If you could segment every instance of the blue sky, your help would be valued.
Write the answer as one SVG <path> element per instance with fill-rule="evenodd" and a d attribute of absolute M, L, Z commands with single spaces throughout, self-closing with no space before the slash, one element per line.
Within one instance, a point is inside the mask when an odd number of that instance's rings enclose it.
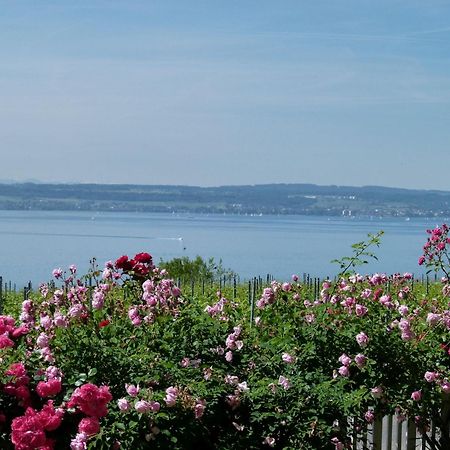
<path fill-rule="evenodd" d="M 385 0 L 299 1 L 181 1 L 98 1 L 4 1 L 0 0 L 0 151 L 3 170 L 0 179 L 84 182 L 211 185 L 281 182 L 350 185 L 377 185 L 450 190 L 450 3 L 446 1 Z"/>

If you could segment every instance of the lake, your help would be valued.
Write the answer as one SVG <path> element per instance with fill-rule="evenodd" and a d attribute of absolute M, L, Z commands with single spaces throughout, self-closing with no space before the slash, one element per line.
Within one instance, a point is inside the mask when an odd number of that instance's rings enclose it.
<path fill-rule="evenodd" d="M 4 279 L 23 284 L 30 280 L 35 284 L 50 279 L 52 268 L 59 267 L 66 268 L 73 263 L 83 272 L 87 270 L 90 258 L 95 257 L 100 264 L 125 254 L 132 256 L 138 252 L 147 251 L 153 255 L 155 262 L 185 255 L 191 257 L 198 255 L 208 258 L 222 259 L 224 267 L 231 268 L 244 278 L 270 273 L 280 279 L 287 279 L 294 273 L 308 273 L 314 276 L 333 276 L 338 270 L 338 265 L 329 263 L 333 259 L 351 254 L 351 244 L 366 239 L 368 233 L 385 230 L 381 247 L 374 250 L 380 259 L 361 268 L 360 272 L 406 272 L 421 273 L 417 260 L 427 236 L 425 230 L 441 223 L 435 219 L 392 219 L 340 217 L 204 215 L 148 213 L 16 211 L 0 211 L 0 274 Z"/>

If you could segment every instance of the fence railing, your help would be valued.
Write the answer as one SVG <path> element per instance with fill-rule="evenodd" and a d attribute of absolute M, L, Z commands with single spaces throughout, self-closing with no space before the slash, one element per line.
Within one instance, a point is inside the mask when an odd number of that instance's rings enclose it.
<path fill-rule="evenodd" d="M 441 438 L 440 430 L 432 423 L 426 433 L 419 433 L 413 420 L 398 421 L 396 416 L 386 416 L 381 419 L 368 426 L 364 433 L 360 433 L 352 438 L 352 450 L 449 450 L 448 446 L 444 448 L 440 442 Z"/>

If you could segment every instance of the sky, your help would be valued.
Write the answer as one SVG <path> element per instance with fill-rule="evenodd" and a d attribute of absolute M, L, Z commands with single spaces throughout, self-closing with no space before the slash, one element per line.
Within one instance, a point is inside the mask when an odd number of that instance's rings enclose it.
<path fill-rule="evenodd" d="M 220 0 L 112 0 L 0 1 L 0 166 L 0 179 L 21 181 L 168 184 L 207 186 L 276 183 L 306 183 L 346 185 L 377 185 L 410 188 L 450 190 L 450 2 L 434 0 L 310 0 Z"/>

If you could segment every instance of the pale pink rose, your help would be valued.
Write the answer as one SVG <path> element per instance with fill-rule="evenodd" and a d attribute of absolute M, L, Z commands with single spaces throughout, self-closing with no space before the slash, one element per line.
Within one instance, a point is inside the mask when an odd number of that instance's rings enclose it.
<path fill-rule="evenodd" d="M 48 335 L 44 333 L 40 333 L 40 334 L 36 340 L 38 347 L 43 348 L 48 347 L 50 339 Z"/>
<path fill-rule="evenodd" d="M 427 371 L 424 376 L 425 380 L 430 383 L 435 381 L 437 380 L 439 375 L 435 372 Z"/>
<path fill-rule="evenodd" d="M 50 316 L 46 315 L 44 315 L 40 317 L 40 323 L 41 325 L 44 329 L 48 329 L 52 327 L 53 322 Z"/>
<path fill-rule="evenodd" d="M 355 356 L 355 362 L 358 368 L 360 368 L 360 369 L 364 367 L 366 363 L 367 359 L 363 354 L 360 353 Z"/>
<path fill-rule="evenodd" d="M 366 347 L 369 341 L 369 339 L 367 335 L 363 332 L 361 332 L 356 336 L 356 340 L 360 347 Z"/>
<path fill-rule="evenodd" d="M 382 397 L 384 391 L 382 387 L 381 386 L 377 386 L 371 389 L 371 393 L 374 398 L 381 398 L 381 395 Z"/>
<path fill-rule="evenodd" d="M 196 418 L 198 419 L 202 417 L 206 408 L 206 401 L 202 399 L 197 399 L 194 408 L 195 419 Z"/>
<path fill-rule="evenodd" d="M 135 410 L 139 413 L 144 414 L 150 412 L 152 408 L 151 409 L 151 405 L 148 401 L 142 400 L 140 400 L 135 403 Z"/>
<path fill-rule="evenodd" d="M 355 309 L 356 315 L 359 317 L 361 317 L 367 314 L 368 309 L 366 306 L 358 304 L 356 304 Z"/>
<path fill-rule="evenodd" d="M 281 375 L 279 377 L 278 384 L 282 386 L 283 388 L 283 389 L 287 390 L 288 389 L 292 386 L 288 378 L 285 377 Z"/>
<path fill-rule="evenodd" d="M 131 406 L 128 400 L 124 398 L 122 398 L 117 401 L 117 402 L 119 410 L 124 412 L 129 410 Z"/>
<path fill-rule="evenodd" d="M 373 411 L 369 409 L 364 415 L 366 422 L 370 424 L 374 422 L 375 416 L 375 415 Z"/>
<path fill-rule="evenodd" d="M 69 326 L 69 322 L 66 316 L 59 312 L 55 312 L 54 317 L 54 323 L 56 327 L 61 328 L 66 328 Z"/>
<path fill-rule="evenodd" d="M 180 364 L 182 368 L 186 368 L 189 367 L 190 363 L 190 359 L 187 357 L 185 357 L 181 360 Z"/>
<path fill-rule="evenodd" d="M 245 392 L 249 391 L 249 388 L 246 381 L 242 382 L 237 384 L 237 389 L 241 392 Z"/>
<path fill-rule="evenodd" d="M 63 274 L 63 270 L 60 268 L 55 268 L 54 270 L 53 268 L 52 275 L 57 279 L 61 278 Z"/>
<path fill-rule="evenodd" d="M 151 401 L 150 403 L 150 407 L 152 412 L 158 412 L 160 409 L 160 403 L 156 401 Z"/>
<path fill-rule="evenodd" d="M 350 365 L 352 360 L 351 359 L 349 356 L 344 353 L 339 357 L 338 361 L 345 366 L 349 366 Z"/>
<path fill-rule="evenodd" d="M 172 386 L 171 386 L 166 389 L 166 396 L 164 400 L 166 403 L 166 405 L 170 407 L 175 405 L 178 395 L 178 389 Z"/>
<path fill-rule="evenodd" d="M 104 306 L 105 297 L 104 293 L 100 291 L 96 291 L 93 295 L 92 303 L 92 307 L 95 309 L 99 310 L 100 309 Z"/>
<path fill-rule="evenodd" d="M 286 352 L 285 351 L 282 355 L 282 361 L 288 364 L 291 364 L 295 362 L 295 358 L 293 356 Z"/>
<path fill-rule="evenodd" d="M 125 385 L 126 391 L 131 397 L 135 397 L 138 395 L 140 388 L 139 390 L 139 386 L 131 384 L 127 384 Z"/>

